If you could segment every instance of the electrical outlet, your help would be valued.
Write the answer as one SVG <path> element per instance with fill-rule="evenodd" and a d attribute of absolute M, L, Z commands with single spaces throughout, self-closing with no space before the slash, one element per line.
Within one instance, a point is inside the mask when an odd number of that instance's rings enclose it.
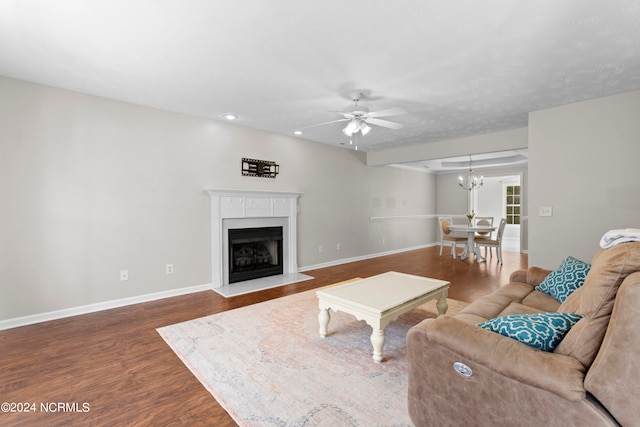
<path fill-rule="evenodd" d="M 385 244 L 386 243 L 386 239 L 383 235 L 382 240 L 382 244 Z"/>
<path fill-rule="evenodd" d="M 120 281 L 127 281 L 128 279 L 128 270 L 120 270 Z"/>
<path fill-rule="evenodd" d="M 166 264 L 165 269 L 165 273 L 166 275 L 170 275 L 174 273 L 174 269 L 173 264 Z"/>
<path fill-rule="evenodd" d="M 341 244 L 339 243 L 337 243 L 336 248 L 338 251 L 341 249 Z"/>
<path fill-rule="evenodd" d="M 539 209 L 539 213 L 538 215 L 542 217 L 551 217 L 552 215 L 552 207 L 548 206 L 540 206 Z"/>
<path fill-rule="evenodd" d="M 324 252 L 324 248 L 323 245 L 319 245 L 319 248 L 318 246 L 319 253 L 323 253 Z"/>

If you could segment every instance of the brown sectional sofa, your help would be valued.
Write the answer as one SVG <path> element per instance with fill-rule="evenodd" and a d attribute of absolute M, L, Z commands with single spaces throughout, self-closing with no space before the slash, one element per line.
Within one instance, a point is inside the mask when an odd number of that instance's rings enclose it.
<path fill-rule="evenodd" d="M 427 319 L 410 329 L 407 335 L 409 370 L 408 406 L 410 415 L 416 426 L 579 426 L 640 425 L 640 242 L 627 242 L 600 251 L 595 255 L 583 285 L 562 303 L 535 289 L 551 271 L 535 267 L 514 272 L 509 283 L 471 304 L 456 316 L 443 315 L 435 319 Z M 513 339 L 479 327 L 477 323 L 508 314 L 556 312 L 583 314 L 552 352 L 539 350 Z M 457 362 L 468 369 L 467 376 L 462 375 L 452 367 Z"/>

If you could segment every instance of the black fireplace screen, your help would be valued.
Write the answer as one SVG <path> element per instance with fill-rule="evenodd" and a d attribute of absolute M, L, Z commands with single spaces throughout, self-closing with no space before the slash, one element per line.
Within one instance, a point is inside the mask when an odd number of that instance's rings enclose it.
<path fill-rule="evenodd" d="M 283 273 L 282 252 L 283 237 L 282 233 L 283 227 L 263 227 L 257 228 L 229 229 L 229 284 Z"/>

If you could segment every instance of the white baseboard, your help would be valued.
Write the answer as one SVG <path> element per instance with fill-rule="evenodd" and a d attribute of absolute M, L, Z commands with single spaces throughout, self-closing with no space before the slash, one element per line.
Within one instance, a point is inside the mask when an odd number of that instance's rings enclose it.
<path fill-rule="evenodd" d="M 348 263 L 358 261 L 369 259 L 405 252 L 439 245 L 439 243 L 431 243 L 427 244 L 394 250 L 378 253 L 371 254 L 350 258 L 335 260 L 324 263 L 317 264 L 308 266 L 300 267 L 299 270 L 301 272 L 334 266 Z"/>
<path fill-rule="evenodd" d="M 177 296 L 213 289 L 211 284 L 206 284 L 183 288 L 131 297 L 75 307 L 38 314 L 9 319 L 0 321 L 0 330 L 10 329 L 22 326 L 74 316 L 105 310 L 146 302 Z"/>
<path fill-rule="evenodd" d="M 75 307 L 38 314 L 3 320 L 0 321 L 0 330 L 4 330 L 49 321 L 105 310 L 146 302 L 203 291 L 208 290 L 212 290 L 212 284 L 206 284 L 149 294 Z M 352 262 L 375 258 L 438 245 L 440 243 L 432 243 L 422 245 L 356 257 L 336 260 L 324 263 L 307 266 L 299 268 L 299 272 L 334 266 Z"/>

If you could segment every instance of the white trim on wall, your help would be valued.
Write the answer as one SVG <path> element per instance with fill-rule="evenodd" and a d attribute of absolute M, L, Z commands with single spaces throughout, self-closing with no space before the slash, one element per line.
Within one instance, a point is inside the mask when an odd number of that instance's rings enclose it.
<path fill-rule="evenodd" d="M 203 291 L 212 291 L 212 283 L 195 286 L 154 293 L 104 302 L 27 316 L 0 321 L 0 330 L 4 330 L 49 321 L 106 310 L 147 302 Z M 374 258 L 420 249 L 437 245 L 437 243 L 429 243 L 429 244 L 378 253 L 357 257 L 334 260 L 330 262 L 309 266 L 299 269 L 300 272 L 333 266 Z"/>
<path fill-rule="evenodd" d="M 433 219 L 437 219 L 442 216 L 460 218 L 466 218 L 465 214 L 419 214 L 415 215 L 393 216 L 382 216 L 370 217 L 371 222 L 377 221 L 400 220 L 410 220 Z"/>
<path fill-rule="evenodd" d="M 410 215 L 388 216 L 378 216 L 370 217 L 371 222 L 377 221 L 398 220 L 410 220 L 433 219 L 437 219 L 438 215 L 434 214 L 418 214 L 416 215 Z"/>
<path fill-rule="evenodd" d="M 0 330 L 9 329 L 49 321 L 85 314 L 147 302 L 203 291 L 211 290 L 211 284 L 200 285 L 182 288 L 115 300 L 75 307 L 43 313 L 10 319 L 0 321 Z"/>
<path fill-rule="evenodd" d="M 324 263 L 317 264 L 303 267 L 298 271 L 302 272 L 344 264 L 359 261 L 390 255 L 396 254 L 408 251 L 426 248 L 438 245 L 439 243 L 436 242 L 432 243 L 394 250 L 371 254 L 356 257 L 334 260 Z"/>

